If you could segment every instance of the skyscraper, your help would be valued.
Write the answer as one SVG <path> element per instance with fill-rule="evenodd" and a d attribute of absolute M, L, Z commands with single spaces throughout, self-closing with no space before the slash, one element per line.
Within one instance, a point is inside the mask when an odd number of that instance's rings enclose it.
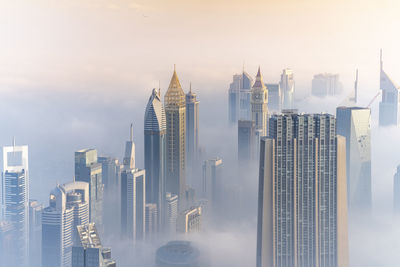
<path fill-rule="evenodd" d="M 400 165 L 397 166 L 397 171 L 394 176 L 394 182 L 393 197 L 394 201 L 393 206 L 394 204 L 394 210 L 396 214 L 400 214 Z"/>
<path fill-rule="evenodd" d="M 279 83 L 266 83 L 265 85 L 268 89 L 268 110 L 272 112 L 279 112 L 281 111 L 282 101 L 282 94 L 281 90 L 280 85 Z"/>
<path fill-rule="evenodd" d="M 90 222 L 95 222 L 97 227 L 101 231 L 103 231 L 103 223 L 102 219 L 103 213 L 103 192 L 104 188 L 102 178 L 102 164 L 98 163 L 97 152 L 95 149 L 83 149 L 75 152 L 75 181 L 80 181 L 89 183 L 89 190 L 90 200 L 89 205 Z"/>
<path fill-rule="evenodd" d="M 0 267 L 4 267 L 17 266 L 17 256 L 15 255 L 14 236 L 13 238 L 14 232 L 14 227 L 12 223 L 7 221 L 0 221 Z"/>
<path fill-rule="evenodd" d="M 130 140 L 126 142 L 124 161 L 124 166 L 121 175 L 121 231 L 122 237 L 135 240 L 145 239 L 145 216 L 146 194 L 146 181 L 145 170 L 140 170 L 135 167 L 135 145 L 133 141 L 133 129 L 131 124 L 131 129 Z"/>
<path fill-rule="evenodd" d="M 161 100 L 160 91 L 153 89 L 152 94 L 149 99 L 145 112 L 144 121 L 144 158 L 146 174 L 146 203 L 154 203 L 157 205 L 158 215 L 158 225 L 161 225 L 162 220 L 165 189 L 165 175 L 166 153 L 166 120 L 165 111 Z"/>
<path fill-rule="evenodd" d="M 49 206 L 44 209 L 42 215 L 42 267 L 71 267 L 72 255 L 72 245 L 78 241 L 77 225 L 89 224 L 89 217 L 90 187 L 88 183 L 84 182 L 73 182 L 62 185 L 58 185 L 51 191 L 49 199 Z"/>
<path fill-rule="evenodd" d="M 270 118 L 269 127 L 269 136 L 261 140 L 258 207 L 257 246 L 257 267 L 320 267 L 324 266 L 339 267 L 348 267 L 347 213 L 346 186 L 346 155 L 344 138 L 336 135 L 335 117 L 327 114 L 306 115 L 298 115 L 293 112 L 280 115 L 275 115 Z"/>
<path fill-rule="evenodd" d="M 121 166 L 118 159 L 111 157 L 107 156 L 98 157 L 98 163 L 100 163 L 102 167 L 102 180 L 104 185 L 103 200 L 103 215 L 102 219 L 104 227 L 104 233 L 120 232 L 119 228 L 121 224 L 120 220 L 121 216 L 121 199 L 120 195 L 121 191 Z"/>
<path fill-rule="evenodd" d="M 165 227 L 165 231 L 170 234 L 175 234 L 176 232 L 176 227 L 178 212 L 178 196 L 174 194 L 168 192 L 166 193 L 165 202 L 165 221 L 164 225 Z"/>
<path fill-rule="evenodd" d="M 199 149 L 199 102 L 196 97 L 196 93 L 193 93 L 190 84 L 190 89 L 186 96 L 186 148 L 187 164 L 190 169 L 192 169 L 195 162 L 198 157 Z"/>
<path fill-rule="evenodd" d="M 347 191 L 348 206 L 351 213 L 362 211 L 370 211 L 372 202 L 371 181 L 371 111 L 369 108 L 353 107 L 338 107 L 336 111 L 337 121 L 337 134 L 346 137 L 346 159 Z"/>
<path fill-rule="evenodd" d="M 382 126 L 398 125 L 400 121 L 400 89 L 390 78 L 383 69 L 382 50 L 380 52 L 380 88 L 382 91 L 382 99 L 379 105 L 379 125 Z"/>
<path fill-rule="evenodd" d="M 10 222 L 13 226 L 13 246 L 12 255 L 7 255 L 10 257 L 14 257 L 16 265 L 22 267 L 27 266 L 28 262 L 29 247 L 29 179 L 28 156 L 28 146 L 15 146 L 15 142 L 13 146 L 7 146 L 3 147 L 3 161 L 2 184 L 2 200 L 3 220 Z"/>
<path fill-rule="evenodd" d="M 256 143 L 256 155 L 258 155 L 259 149 L 260 137 L 266 136 L 267 132 L 268 112 L 268 90 L 264 83 L 259 67 L 256 77 L 256 80 L 251 91 L 252 95 L 251 99 L 252 121 L 256 122 L 255 123 Z"/>
<path fill-rule="evenodd" d="M 75 244 L 72 250 L 72 267 L 116 267 L 116 263 L 111 257 L 111 248 L 103 248 L 100 239 L 99 234 L 97 231 L 94 223 L 77 226 L 77 230 L 79 238 L 79 243 Z"/>
<path fill-rule="evenodd" d="M 255 126 L 255 122 L 250 120 L 239 120 L 238 123 L 238 159 L 239 163 L 243 164 L 247 164 L 256 158 L 256 139 Z"/>
<path fill-rule="evenodd" d="M 229 122 L 232 124 L 236 124 L 238 120 L 242 119 L 243 120 L 251 120 L 251 88 L 253 84 L 253 80 L 249 74 L 243 70 L 242 74 L 237 74 L 233 75 L 233 80 L 230 85 L 229 92 Z"/>
<path fill-rule="evenodd" d="M 42 224 L 42 219 L 43 205 L 35 200 L 30 200 L 29 205 L 29 267 L 42 267 L 41 260 L 41 246 Z"/>
<path fill-rule="evenodd" d="M 282 91 L 283 98 L 282 103 L 282 109 L 293 109 L 294 107 L 293 101 L 294 101 L 295 88 L 294 75 L 292 70 L 290 69 L 284 69 L 281 75 L 280 87 Z"/>
<path fill-rule="evenodd" d="M 222 159 L 218 158 L 215 158 L 204 161 L 203 166 L 202 186 L 201 189 L 201 197 L 207 199 L 209 204 L 214 208 L 219 205 L 221 200 L 220 196 L 222 192 Z"/>
<path fill-rule="evenodd" d="M 323 73 L 319 74 L 314 75 L 312 82 L 312 95 L 319 97 L 334 96 L 340 94 L 342 90 L 343 86 L 339 79 L 339 74 Z"/>
<path fill-rule="evenodd" d="M 157 205 L 153 203 L 147 203 L 145 207 L 145 225 L 146 235 L 146 239 L 153 240 L 156 235 L 158 231 L 158 222 Z"/>
<path fill-rule="evenodd" d="M 181 212 L 178 216 L 177 221 L 177 232 L 184 233 L 199 232 L 201 231 L 201 227 L 202 215 L 201 207 L 197 206 L 195 206 Z"/>
<path fill-rule="evenodd" d="M 169 87 L 164 97 L 166 118 L 167 134 L 166 146 L 167 150 L 166 175 L 166 191 L 178 195 L 180 200 L 180 205 L 184 206 L 183 201 L 186 188 L 186 129 L 186 112 L 185 95 L 180 84 L 176 71 L 174 71 Z"/>

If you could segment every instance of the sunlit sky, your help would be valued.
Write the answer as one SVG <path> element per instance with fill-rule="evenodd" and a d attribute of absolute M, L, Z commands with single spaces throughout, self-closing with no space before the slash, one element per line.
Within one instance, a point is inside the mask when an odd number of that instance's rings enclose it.
<path fill-rule="evenodd" d="M 25 88 L 31 87 L 55 90 L 110 90 L 127 89 L 138 92 L 156 86 L 166 87 L 175 63 L 184 87 L 191 81 L 205 90 L 212 88 L 212 83 L 227 84 L 221 90 L 226 90 L 232 74 L 241 71 L 244 62 L 246 70 L 251 74 L 255 73 L 257 66 L 261 65 L 265 80 L 272 82 L 278 80 L 281 70 L 287 66 L 294 69 L 299 90 L 309 90 L 313 73 L 332 72 L 341 74 L 346 90 L 350 90 L 356 67 L 360 69 L 360 88 L 365 87 L 373 95 L 378 87 L 379 48 L 383 48 L 386 69 L 394 79 L 400 81 L 400 39 L 398 35 L 400 2 L 393 0 L 377 0 L 325 1 L 309 0 L 257 1 L 221 0 L 217 1 L 115 0 L 62 0 L 10 1 L 0 0 L 0 79 L 1 91 L 14 87 Z"/>

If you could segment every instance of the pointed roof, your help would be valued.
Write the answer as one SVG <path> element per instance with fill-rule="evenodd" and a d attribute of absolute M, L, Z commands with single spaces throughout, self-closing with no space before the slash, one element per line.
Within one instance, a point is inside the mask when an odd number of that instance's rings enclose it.
<path fill-rule="evenodd" d="M 166 108 L 169 106 L 178 106 L 180 107 L 185 106 L 185 93 L 184 93 L 179 81 L 176 71 L 174 66 L 174 71 L 167 91 L 164 97 L 165 101 L 165 104 Z"/>
<path fill-rule="evenodd" d="M 380 51 L 380 89 L 386 91 L 396 92 L 400 90 L 400 89 L 398 86 L 389 76 L 383 69 L 382 48 Z"/>
<path fill-rule="evenodd" d="M 159 92 L 158 93 L 156 89 L 153 89 L 152 94 L 149 99 L 148 103 L 146 107 L 144 119 L 144 130 L 147 131 L 153 131 L 160 132 L 165 130 L 166 128 L 166 124 L 165 111 L 162 103 L 161 100 Z"/>
<path fill-rule="evenodd" d="M 264 84 L 262 75 L 261 74 L 260 68 L 259 66 L 258 71 L 256 76 L 256 80 L 253 86 L 253 88 L 263 89 L 266 88 L 265 84 Z"/>

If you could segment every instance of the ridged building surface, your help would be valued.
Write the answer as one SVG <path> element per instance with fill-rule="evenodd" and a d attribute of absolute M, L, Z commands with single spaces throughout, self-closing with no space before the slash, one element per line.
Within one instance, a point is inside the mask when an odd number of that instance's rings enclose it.
<path fill-rule="evenodd" d="M 270 118 L 269 127 L 269 136 L 261 139 L 260 156 L 260 167 L 258 209 L 257 247 L 257 267 L 348 267 L 348 259 L 346 179 L 346 155 L 344 138 L 336 135 L 336 126 L 334 116 L 326 114 L 312 114 L 299 115 L 293 112 L 282 115 L 275 115 Z"/>
<path fill-rule="evenodd" d="M 165 176 L 166 154 L 166 119 L 165 110 L 161 101 L 160 91 L 153 89 L 153 90 L 146 107 L 144 119 L 144 141 L 145 147 L 144 152 L 146 176 L 146 203 L 152 203 L 156 205 L 158 219 L 155 225 L 161 226 L 161 223 L 164 209 L 163 207 L 165 191 Z"/>
<path fill-rule="evenodd" d="M 186 188 L 186 179 L 185 175 L 186 169 L 186 113 L 185 94 L 181 86 L 175 70 L 174 71 L 169 87 L 164 97 L 166 118 L 167 133 L 166 146 L 167 155 L 166 160 L 166 191 L 178 195 L 179 199 L 179 206 L 184 205 L 184 201 Z"/>

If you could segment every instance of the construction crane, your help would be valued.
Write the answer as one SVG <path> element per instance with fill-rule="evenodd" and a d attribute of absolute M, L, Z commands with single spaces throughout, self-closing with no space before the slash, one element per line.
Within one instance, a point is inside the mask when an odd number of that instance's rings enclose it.
<path fill-rule="evenodd" d="M 379 91 L 372 99 L 367 106 L 368 109 L 376 99 L 381 93 L 381 91 Z"/>

